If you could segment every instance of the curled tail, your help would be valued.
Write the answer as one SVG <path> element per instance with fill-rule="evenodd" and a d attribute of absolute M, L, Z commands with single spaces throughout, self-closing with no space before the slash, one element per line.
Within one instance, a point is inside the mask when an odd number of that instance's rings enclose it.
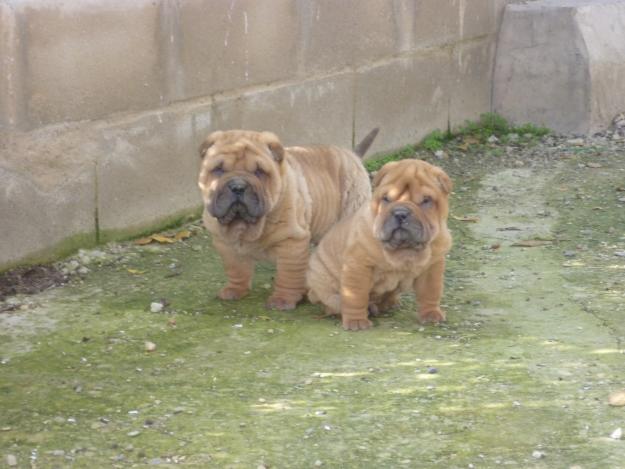
<path fill-rule="evenodd" d="M 373 142 L 379 132 L 379 128 L 375 128 L 367 134 L 362 141 L 355 146 L 354 151 L 359 157 L 363 157 Z"/>

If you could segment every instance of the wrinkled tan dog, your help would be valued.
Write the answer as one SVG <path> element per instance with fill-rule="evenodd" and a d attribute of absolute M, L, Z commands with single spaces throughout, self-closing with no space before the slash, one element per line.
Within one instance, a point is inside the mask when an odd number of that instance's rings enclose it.
<path fill-rule="evenodd" d="M 199 185 L 205 206 L 203 222 L 213 236 L 213 244 L 223 260 L 228 282 L 218 295 L 223 300 L 240 299 L 250 290 L 255 261 L 265 259 L 273 260 L 277 266 L 273 293 L 267 303 L 268 307 L 282 310 L 293 309 L 306 292 L 305 276 L 308 265 L 310 242 L 316 242 L 341 218 L 354 212 L 370 198 L 370 181 L 360 159 L 354 152 L 334 146 L 284 147 L 274 133 L 233 130 L 212 132 L 200 147 L 200 154 L 203 159 L 199 177 Z M 354 149 L 360 156 L 364 155 L 377 133 L 376 128 Z"/>
<path fill-rule="evenodd" d="M 312 303 L 324 303 L 327 314 L 341 314 L 344 328 L 350 330 L 368 329 L 372 324 L 367 314 L 388 310 L 397 304 L 400 292 L 412 290 L 417 294 L 420 321 L 437 323 L 445 319 L 445 313 L 440 309 L 446 253 L 450 250 L 452 239 L 447 227 L 448 197 L 453 183 L 442 169 L 418 160 L 404 160 L 386 164 L 376 175 L 373 182 L 374 190 L 371 202 L 365 204 L 353 215 L 341 221 L 328 232 L 312 255 L 307 278 L 309 289 L 308 297 Z"/>

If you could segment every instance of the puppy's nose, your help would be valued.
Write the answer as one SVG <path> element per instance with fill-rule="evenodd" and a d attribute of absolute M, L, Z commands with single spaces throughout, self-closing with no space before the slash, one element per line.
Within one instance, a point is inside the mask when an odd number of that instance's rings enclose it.
<path fill-rule="evenodd" d="M 242 195 L 247 187 L 247 183 L 242 179 L 238 178 L 234 178 L 227 183 L 227 187 L 236 195 Z"/>
<path fill-rule="evenodd" d="M 410 210 L 408 208 L 402 207 L 397 207 L 392 210 L 392 214 L 397 221 L 401 223 L 402 222 L 406 220 L 410 214 Z"/>

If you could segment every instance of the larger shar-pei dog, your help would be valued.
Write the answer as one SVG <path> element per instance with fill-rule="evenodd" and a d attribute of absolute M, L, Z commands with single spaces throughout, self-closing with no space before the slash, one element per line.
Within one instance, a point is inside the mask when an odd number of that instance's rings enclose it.
<path fill-rule="evenodd" d="M 352 151 L 334 146 L 284 147 L 274 133 L 237 130 L 212 132 L 200 147 L 200 153 L 203 159 L 199 176 L 199 185 L 205 206 L 203 221 L 213 238 L 214 246 L 222 258 L 228 282 L 218 295 L 223 300 L 239 299 L 249 291 L 256 261 L 266 259 L 273 261 L 277 266 L 273 292 L 267 303 L 267 307 L 286 310 L 294 308 L 306 292 L 305 276 L 308 264 L 310 243 L 316 243 L 339 219 L 354 212 L 370 198 L 370 181 L 359 157 L 364 154 L 377 134 L 376 128 Z"/>

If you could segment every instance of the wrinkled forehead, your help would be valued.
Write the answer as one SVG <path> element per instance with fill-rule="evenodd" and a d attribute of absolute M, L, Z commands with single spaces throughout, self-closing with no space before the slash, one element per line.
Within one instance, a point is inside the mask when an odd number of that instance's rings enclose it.
<path fill-rule="evenodd" d="M 265 157 L 269 157 L 269 151 L 266 146 L 252 140 L 238 138 L 232 141 L 219 139 L 214 145 L 209 148 L 207 155 L 213 164 L 241 165 L 250 164 Z"/>
<path fill-rule="evenodd" d="M 420 162 L 412 162 L 412 164 L 401 164 L 396 170 L 391 172 L 384 178 L 380 187 L 390 195 L 396 197 L 405 193 L 434 193 L 437 189 L 435 177 L 430 167 Z"/>

